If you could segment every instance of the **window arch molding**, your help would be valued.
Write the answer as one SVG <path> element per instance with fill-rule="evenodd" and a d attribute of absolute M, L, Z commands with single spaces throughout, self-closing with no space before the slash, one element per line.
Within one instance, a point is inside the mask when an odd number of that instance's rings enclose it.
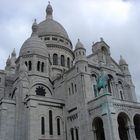
<path fill-rule="evenodd" d="M 61 117 L 59 116 L 58 115 L 55 119 L 55 121 L 57 125 L 56 124 L 57 130 L 57 135 L 62 135 L 62 130 L 63 132 L 62 128 L 63 130 L 63 122 Z"/>
<path fill-rule="evenodd" d="M 49 91 L 52 96 L 52 92 L 50 88 L 44 84 L 42 83 L 36 83 L 32 85 L 31 88 L 31 89 L 35 87 L 40 86 L 46 87 Z M 48 94 L 48 93 L 47 92 L 47 94 Z"/>
<path fill-rule="evenodd" d="M 59 54 L 55 53 L 53 55 L 53 65 L 58 65 L 58 55 Z"/>

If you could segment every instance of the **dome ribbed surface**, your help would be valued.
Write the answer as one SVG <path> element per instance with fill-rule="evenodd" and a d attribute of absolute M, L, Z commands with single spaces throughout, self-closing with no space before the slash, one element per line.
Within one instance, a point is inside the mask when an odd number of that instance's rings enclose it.
<path fill-rule="evenodd" d="M 39 39 L 37 35 L 33 36 L 32 36 L 24 42 L 20 50 L 20 55 L 19 53 L 20 56 L 30 54 L 36 54 L 46 56 L 48 55 L 47 48 L 44 42 L 40 39 Z"/>
<path fill-rule="evenodd" d="M 68 35 L 66 31 L 63 26 L 56 21 L 52 19 L 48 19 L 50 18 L 47 19 L 39 24 L 38 27 L 38 34 L 39 36 L 48 35 L 58 35 L 66 38 L 69 39 Z"/>
<path fill-rule="evenodd" d="M 126 65 L 127 63 L 126 62 L 122 57 L 122 55 L 120 58 L 119 65 Z"/>
<path fill-rule="evenodd" d="M 80 39 L 78 39 L 78 41 L 75 47 L 75 49 L 82 48 L 84 49 L 84 45 L 80 42 Z"/>

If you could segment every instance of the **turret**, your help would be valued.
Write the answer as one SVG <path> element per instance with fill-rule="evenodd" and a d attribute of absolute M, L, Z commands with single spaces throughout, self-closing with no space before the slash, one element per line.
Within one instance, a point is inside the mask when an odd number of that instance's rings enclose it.
<path fill-rule="evenodd" d="M 119 64 L 122 71 L 124 75 L 125 80 L 128 85 L 127 90 L 129 91 L 126 93 L 129 93 L 130 100 L 135 101 L 136 101 L 135 87 L 132 81 L 131 75 L 129 69 L 128 65 L 124 58 L 121 56 L 120 57 Z"/>
<path fill-rule="evenodd" d="M 79 38 L 74 51 L 75 59 L 75 63 L 78 61 L 86 61 L 86 48 L 85 50 L 84 46 L 80 41 L 80 40 Z"/>
<path fill-rule="evenodd" d="M 15 47 L 12 53 L 11 52 L 11 56 L 10 58 L 10 54 L 6 62 L 6 66 L 5 69 L 7 72 L 7 73 L 11 74 L 15 74 L 16 66 L 16 62 L 15 64 L 16 58 L 16 56 Z"/>
<path fill-rule="evenodd" d="M 126 75 L 130 75 L 130 71 L 129 70 L 128 65 L 125 60 L 121 55 L 120 57 L 119 64 L 121 69 L 125 76 Z"/>
<path fill-rule="evenodd" d="M 75 59 L 75 63 L 77 67 L 77 71 L 82 72 L 88 72 L 88 62 L 86 56 L 86 50 L 84 46 L 80 41 L 80 40 L 79 38 L 74 51 Z"/>

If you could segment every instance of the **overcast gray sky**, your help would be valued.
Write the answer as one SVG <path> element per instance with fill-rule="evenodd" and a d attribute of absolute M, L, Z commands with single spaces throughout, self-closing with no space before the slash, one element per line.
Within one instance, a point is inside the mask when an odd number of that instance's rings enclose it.
<path fill-rule="evenodd" d="M 111 52 L 112 57 L 118 62 L 120 55 L 122 55 L 128 63 L 130 71 L 132 75 L 133 80 L 136 87 L 136 94 L 140 101 L 140 25 L 140 0 L 50 0 L 52 6 L 54 11 L 54 19 L 60 22 L 64 26 L 68 33 L 71 40 L 72 40 L 74 47 L 78 37 L 85 46 L 87 50 L 87 54 L 90 54 L 91 50 L 92 42 L 99 41 L 100 37 L 103 37 L 106 43 L 110 46 Z M 0 3 L 0 50 L 0 69 L 4 68 L 6 60 L 14 48 L 16 47 L 17 55 L 24 41 L 30 36 L 31 32 L 31 26 L 35 17 L 38 23 L 46 18 L 45 11 L 48 1 L 46 0 L 1 0 Z"/>

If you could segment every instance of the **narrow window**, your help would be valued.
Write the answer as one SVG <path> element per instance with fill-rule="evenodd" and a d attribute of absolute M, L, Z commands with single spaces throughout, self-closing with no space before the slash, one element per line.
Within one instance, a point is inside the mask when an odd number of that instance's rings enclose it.
<path fill-rule="evenodd" d="M 71 91 L 69 87 L 69 95 L 71 95 Z"/>
<path fill-rule="evenodd" d="M 67 58 L 67 67 L 70 68 L 70 58 Z"/>
<path fill-rule="evenodd" d="M 41 117 L 41 134 L 44 135 L 45 133 L 45 118 L 43 117 Z"/>
<path fill-rule="evenodd" d="M 61 135 L 60 130 L 60 119 L 58 117 L 57 122 L 57 135 Z"/>
<path fill-rule="evenodd" d="M 0 79 L 0 84 L 1 82 L 1 77 Z"/>
<path fill-rule="evenodd" d="M 28 65 L 26 60 L 25 63 L 26 67 Z"/>
<path fill-rule="evenodd" d="M 75 83 L 75 92 L 77 92 L 77 87 Z"/>
<path fill-rule="evenodd" d="M 61 55 L 61 66 L 65 66 L 65 59 L 64 55 Z"/>
<path fill-rule="evenodd" d="M 57 41 L 57 38 L 53 37 L 52 36 L 52 40 Z"/>
<path fill-rule="evenodd" d="M 122 100 L 124 100 L 122 91 L 120 91 L 120 95 Z"/>
<path fill-rule="evenodd" d="M 75 129 L 76 133 L 76 140 L 79 140 L 79 135 L 78 128 Z"/>
<path fill-rule="evenodd" d="M 44 72 L 44 62 L 42 62 L 41 67 L 41 72 Z"/>
<path fill-rule="evenodd" d="M 29 62 L 29 71 L 33 70 L 32 69 L 32 64 L 30 60 Z"/>
<path fill-rule="evenodd" d="M 49 131 L 50 135 L 53 135 L 53 117 L 52 119 L 53 115 L 52 117 L 52 112 L 53 111 L 49 110 Z"/>
<path fill-rule="evenodd" d="M 40 71 L 40 61 L 38 61 L 37 64 L 37 71 Z"/>
<path fill-rule="evenodd" d="M 87 67 L 85 65 L 85 72 L 87 72 Z"/>
<path fill-rule="evenodd" d="M 71 131 L 71 140 L 74 140 L 74 129 L 72 127 L 70 131 Z"/>
<path fill-rule="evenodd" d="M 58 55 L 57 54 L 53 54 L 53 65 L 58 65 Z"/>
<path fill-rule="evenodd" d="M 77 73 L 79 71 L 77 66 Z"/>
<path fill-rule="evenodd" d="M 73 95 L 74 93 L 74 88 L 73 83 L 71 83 L 72 93 Z"/>

